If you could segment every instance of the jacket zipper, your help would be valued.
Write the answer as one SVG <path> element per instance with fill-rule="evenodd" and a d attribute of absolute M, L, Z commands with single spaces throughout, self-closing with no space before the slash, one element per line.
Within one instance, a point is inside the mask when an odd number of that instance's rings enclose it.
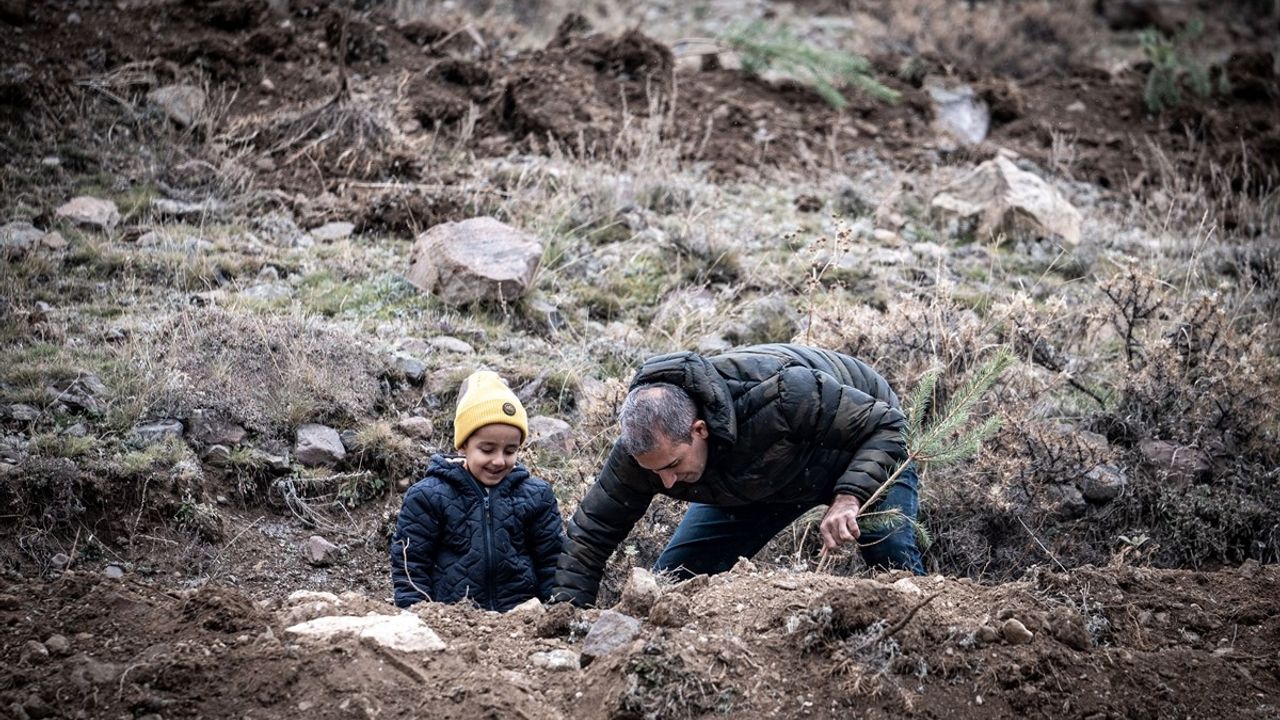
<path fill-rule="evenodd" d="M 496 611 L 496 584 L 494 574 L 494 564 L 490 494 L 485 491 L 475 479 L 472 480 L 476 490 L 480 494 L 483 505 L 483 514 L 482 521 L 484 532 L 485 554 L 486 560 L 485 575 L 489 609 Z"/>

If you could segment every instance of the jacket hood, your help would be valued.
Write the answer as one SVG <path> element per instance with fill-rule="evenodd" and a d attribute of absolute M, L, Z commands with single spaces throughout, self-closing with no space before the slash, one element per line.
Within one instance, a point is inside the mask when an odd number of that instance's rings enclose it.
<path fill-rule="evenodd" d="M 470 492 L 478 482 L 463 465 L 463 456 L 434 454 L 427 469 L 427 476 L 434 477 L 446 482 L 462 491 Z M 517 464 L 507 476 L 496 486 L 490 489 L 508 491 L 529 477 L 527 469 L 522 464 Z"/>
<path fill-rule="evenodd" d="M 645 362 L 630 384 L 629 390 L 639 386 L 657 383 L 667 383 L 683 388 L 699 406 L 700 416 L 707 424 L 712 437 L 731 445 L 736 443 L 738 431 L 735 411 L 731 394 L 724 380 L 707 359 L 695 352 L 677 352 L 654 357 Z"/>

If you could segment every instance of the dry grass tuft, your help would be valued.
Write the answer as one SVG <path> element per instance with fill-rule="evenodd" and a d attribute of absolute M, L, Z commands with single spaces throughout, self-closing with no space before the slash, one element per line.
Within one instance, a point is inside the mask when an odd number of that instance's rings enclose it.
<path fill-rule="evenodd" d="M 130 390 L 143 415 L 185 417 L 198 407 L 208 410 L 212 417 L 239 423 L 267 442 L 278 442 L 287 438 L 296 426 L 307 421 L 349 425 L 374 414 L 383 396 L 384 365 L 352 336 L 305 317 L 256 315 L 248 312 L 214 309 L 190 309 L 168 317 L 127 352 L 136 382 Z"/>

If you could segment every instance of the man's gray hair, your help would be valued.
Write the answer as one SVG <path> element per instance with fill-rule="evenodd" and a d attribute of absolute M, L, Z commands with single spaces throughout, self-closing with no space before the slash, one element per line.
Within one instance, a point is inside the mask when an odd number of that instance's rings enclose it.
<path fill-rule="evenodd" d="M 661 438 L 680 443 L 692 442 L 692 427 L 697 417 L 697 407 L 685 390 L 669 383 L 654 383 L 639 386 L 630 391 L 619 412 L 621 431 L 619 441 L 626 452 L 633 457 L 653 451 Z"/>

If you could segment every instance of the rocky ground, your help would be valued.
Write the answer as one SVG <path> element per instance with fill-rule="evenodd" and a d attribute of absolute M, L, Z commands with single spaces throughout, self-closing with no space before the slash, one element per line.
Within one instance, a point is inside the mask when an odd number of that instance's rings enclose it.
<path fill-rule="evenodd" d="M 1258 3 L 645 2 L 604 4 L 579 15 L 551 0 L 529 4 L 330 3 L 275 0 L 0 3 L 0 338 L 0 714 L 16 718 L 373 716 L 679 718 L 921 715 L 927 717 L 1279 717 L 1275 563 L 1280 557 L 1277 429 L 1280 128 L 1280 15 Z M 852 553 L 818 567 L 814 512 L 730 574 L 674 586 L 644 573 L 681 515 L 678 504 L 659 500 L 610 563 L 599 609 L 525 607 L 504 617 L 461 606 L 420 605 L 403 617 L 390 606 L 385 547 L 401 498 L 430 453 L 448 447 L 457 381 L 479 366 L 499 370 L 535 415 L 525 460 L 572 512 L 611 443 L 613 415 L 631 371 L 653 353 L 771 341 L 819 344 L 866 358 L 906 396 L 931 367 L 943 373 L 932 399 L 938 409 L 1000 345 L 1020 359 L 974 412 L 1005 424 L 974 458 L 922 470 L 930 577 L 871 576 Z M 896 103 L 840 86 L 847 105 L 837 109 L 794 67 L 750 73 L 750 53 L 730 50 L 744 20 L 789 32 L 791 46 L 860 52 Z M 1181 101 L 1155 109 L 1147 101 L 1154 78 L 1169 77 Z"/>

